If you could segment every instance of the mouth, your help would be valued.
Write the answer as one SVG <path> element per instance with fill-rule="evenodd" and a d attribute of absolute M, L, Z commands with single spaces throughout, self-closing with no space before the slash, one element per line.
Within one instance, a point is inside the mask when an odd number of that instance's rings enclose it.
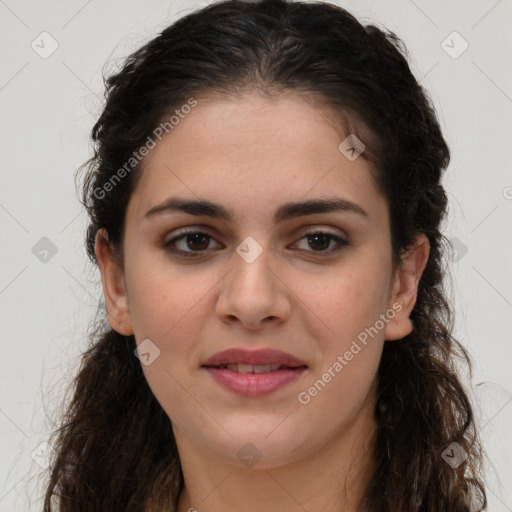
<path fill-rule="evenodd" d="M 298 368 L 296 367 L 307 366 L 304 362 L 292 355 L 275 349 L 263 349 L 249 350 L 242 348 L 235 348 L 222 351 L 215 354 L 203 363 L 203 366 L 210 367 L 218 367 L 225 366 L 232 370 L 241 373 L 253 373 L 248 371 L 248 367 L 252 367 L 256 368 L 256 373 L 262 373 L 279 369 L 279 367 Z M 236 371 L 235 365 L 242 369 Z"/>
<path fill-rule="evenodd" d="M 292 367 L 284 365 L 276 364 L 262 364 L 258 365 L 242 364 L 223 364 L 215 367 L 209 366 L 205 366 L 208 368 L 215 368 L 223 370 L 228 370 L 232 372 L 238 373 L 249 374 L 261 374 L 265 373 L 274 372 L 278 370 L 295 370 L 299 368 L 306 368 L 306 366 Z"/>
<path fill-rule="evenodd" d="M 237 394 L 252 397 L 256 397 L 269 394 L 296 380 L 309 368 L 305 363 L 291 355 L 277 350 L 269 349 L 250 351 L 243 349 L 231 349 L 216 354 L 206 361 L 202 366 L 219 385 Z"/>

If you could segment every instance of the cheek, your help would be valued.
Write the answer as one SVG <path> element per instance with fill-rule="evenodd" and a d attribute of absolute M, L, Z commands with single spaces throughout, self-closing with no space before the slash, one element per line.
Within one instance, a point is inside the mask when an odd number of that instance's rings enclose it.
<path fill-rule="evenodd" d="M 189 323 L 192 316 L 200 311 L 205 295 L 214 282 L 213 277 L 202 274 L 202 278 L 197 272 L 191 272 L 190 267 L 183 270 L 176 265 L 172 265 L 159 255 L 142 254 L 132 259 L 131 265 L 127 264 L 126 273 L 129 292 L 129 300 L 130 314 L 136 338 L 152 336 L 160 340 L 168 340 L 173 338 L 175 331 L 179 330 L 185 324 Z"/>
<path fill-rule="evenodd" d="M 197 282 L 189 272 L 170 272 L 170 266 L 142 265 L 142 258 L 138 265 L 134 265 L 127 276 L 129 285 L 130 301 L 130 314 L 137 345 L 148 338 L 158 347 L 158 355 L 151 364 L 142 366 L 145 377 L 154 395 L 169 417 L 180 422 L 195 417 L 197 421 L 203 421 L 206 425 L 206 419 L 202 419 L 197 409 L 198 405 L 190 396 L 186 390 L 188 386 L 187 379 L 192 369 L 194 354 L 201 338 L 200 333 L 201 326 L 204 322 L 205 303 L 210 280 L 206 279 Z M 150 273 L 144 270 L 150 268 Z"/>
<path fill-rule="evenodd" d="M 305 301 L 310 308 L 322 320 L 326 327 L 325 331 L 338 340 L 338 345 L 344 346 L 366 329 L 374 325 L 387 308 L 391 273 L 379 262 L 365 260 L 361 258 L 359 262 L 343 267 L 331 275 L 324 285 L 313 292 L 309 291 L 309 299 Z M 308 296 L 307 289 L 315 289 L 304 282 L 303 295 Z"/>
<path fill-rule="evenodd" d="M 343 403 L 348 407 L 361 401 L 368 391 L 373 381 L 380 361 L 385 335 L 385 327 L 394 315 L 388 314 L 388 294 L 391 275 L 385 265 L 374 258 L 366 258 L 360 257 L 359 262 L 338 271 L 318 292 L 310 295 L 309 305 L 320 319 L 315 329 L 319 334 L 318 325 L 323 324 L 322 335 L 316 337 L 322 356 L 320 367 L 314 378 L 321 380 L 316 388 L 311 390 L 312 396 L 316 393 L 324 395 L 318 402 L 333 400 L 333 405 Z M 323 391 L 324 387 L 329 389 L 328 393 Z"/>
<path fill-rule="evenodd" d="M 172 403 L 178 403 L 180 399 L 179 392 L 180 388 L 179 383 L 184 382 L 187 375 L 194 370 L 205 324 L 212 311 L 211 293 L 219 279 L 216 272 L 192 271 L 192 266 L 184 270 L 165 262 L 146 259 L 142 256 L 133 258 L 132 265 L 126 267 L 129 296 L 130 315 L 137 344 L 148 338 L 157 346 L 158 358 L 150 365 L 142 367 L 150 386 L 159 400 L 172 400 L 168 395 L 173 394 Z"/>
<path fill-rule="evenodd" d="M 353 276 L 347 281 L 340 279 L 340 284 L 326 289 L 327 293 L 322 305 L 317 305 L 322 320 L 330 328 L 322 330 L 326 335 L 315 337 L 322 357 L 316 370 L 304 384 L 297 399 L 301 407 L 315 416 L 314 426 L 321 426 L 334 435 L 337 430 L 351 423 L 366 403 L 374 385 L 381 357 L 384 341 L 384 324 L 380 315 L 386 312 L 384 301 L 379 296 L 381 290 L 374 280 L 363 277 L 357 279 Z"/>

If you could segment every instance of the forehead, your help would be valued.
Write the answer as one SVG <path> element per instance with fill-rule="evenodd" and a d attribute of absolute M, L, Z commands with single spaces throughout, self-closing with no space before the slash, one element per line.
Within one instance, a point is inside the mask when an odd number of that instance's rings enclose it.
<path fill-rule="evenodd" d="M 197 106 L 184 116 L 179 122 L 155 147 L 144 160 L 142 174 L 130 201 L 129 210 L 133 216 L 140 217 L 148 210 L 171 195 L 210 199 L 222 203 L 243 206 L 248 214 L 272 204 L 327 195 L 331 196 L 337 192 L 352 201 L 376 206 L 381 198 L 372 180 L 373 167 L 363 156 L 351 161 L 338 147 L 349 134 L 342 120 L 327 108 L 302 96 L 292 95 L 267 98 L 255 93 L 238 97 L 197 98 Z"/>

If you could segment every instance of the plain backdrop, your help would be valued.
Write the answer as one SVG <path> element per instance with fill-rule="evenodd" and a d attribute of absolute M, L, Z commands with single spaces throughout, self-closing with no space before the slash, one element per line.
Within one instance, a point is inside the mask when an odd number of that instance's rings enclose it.
<path fill-rule="evenodd" d="M 88 135 L 102 107 L 102 71 L 112 69 L 125 57 L 180 16 L 208 3 L 195 1 L 129 0 L 48 0 L 43 4 L 34 0 L 0 0 L 1 63 L 0 71 L 1 167 L 0 209 L 2 260 L 0 275 L 1 338 L 0 437 L 0 512 L 41 511 L 40 488 L 44 479 L 46 444 L 53 414 L 78 364 L 81 351 L 86 347 L 86 336 L 102 293 L 98 274 L 87 261 L 83 243 L 86 218 L 76 197 L 74 171 L 92 155 Z M 449 262 L 456 315 L 456 334 L 473 356 L 473 382 L 482 439 L 487 452 L 489 511 L 498 512 L 512 511 L 512 363 L 512 274 L 511 270 L 512 162 L 512 0 L 491 0 L 360 0 L 337 2 L 365 22 L 374 22 L 395 32 L 407 44 L 413 71 L 430 93 L 452 152 L 452 161 L 443 181 L 450 198 L 449 217 L 443 229 L 455 248 Z"/>

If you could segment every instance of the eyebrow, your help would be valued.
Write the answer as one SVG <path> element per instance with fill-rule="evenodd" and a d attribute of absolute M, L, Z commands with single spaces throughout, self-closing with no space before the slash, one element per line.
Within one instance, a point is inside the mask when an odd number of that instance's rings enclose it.
<path fill-rule="evenodd" d="M 330 198 L 328 199 L 317 199 L 300 202 L 291 202 L 282 204 L 275 212 L 273 216 L 273 220 L 276 224 L 284 221 L 303 216 L 325 213 L 338 212 L 345 212 L 359 215 L 369 219 L 368 213 L 358 204 L 348 200 L 339 198 Z M 175 212 L 179 212 L 197 216 L 205 216 L 228 222 L 233 220 L 234 214 L 232 210 L 228 209 L 221 205 L 207 200 L 193 200 L 178 198 L 169 198 L 160 204 L 153 207 L 145 214 L 144 218 L 151 218 L 161 214 Z"/>

